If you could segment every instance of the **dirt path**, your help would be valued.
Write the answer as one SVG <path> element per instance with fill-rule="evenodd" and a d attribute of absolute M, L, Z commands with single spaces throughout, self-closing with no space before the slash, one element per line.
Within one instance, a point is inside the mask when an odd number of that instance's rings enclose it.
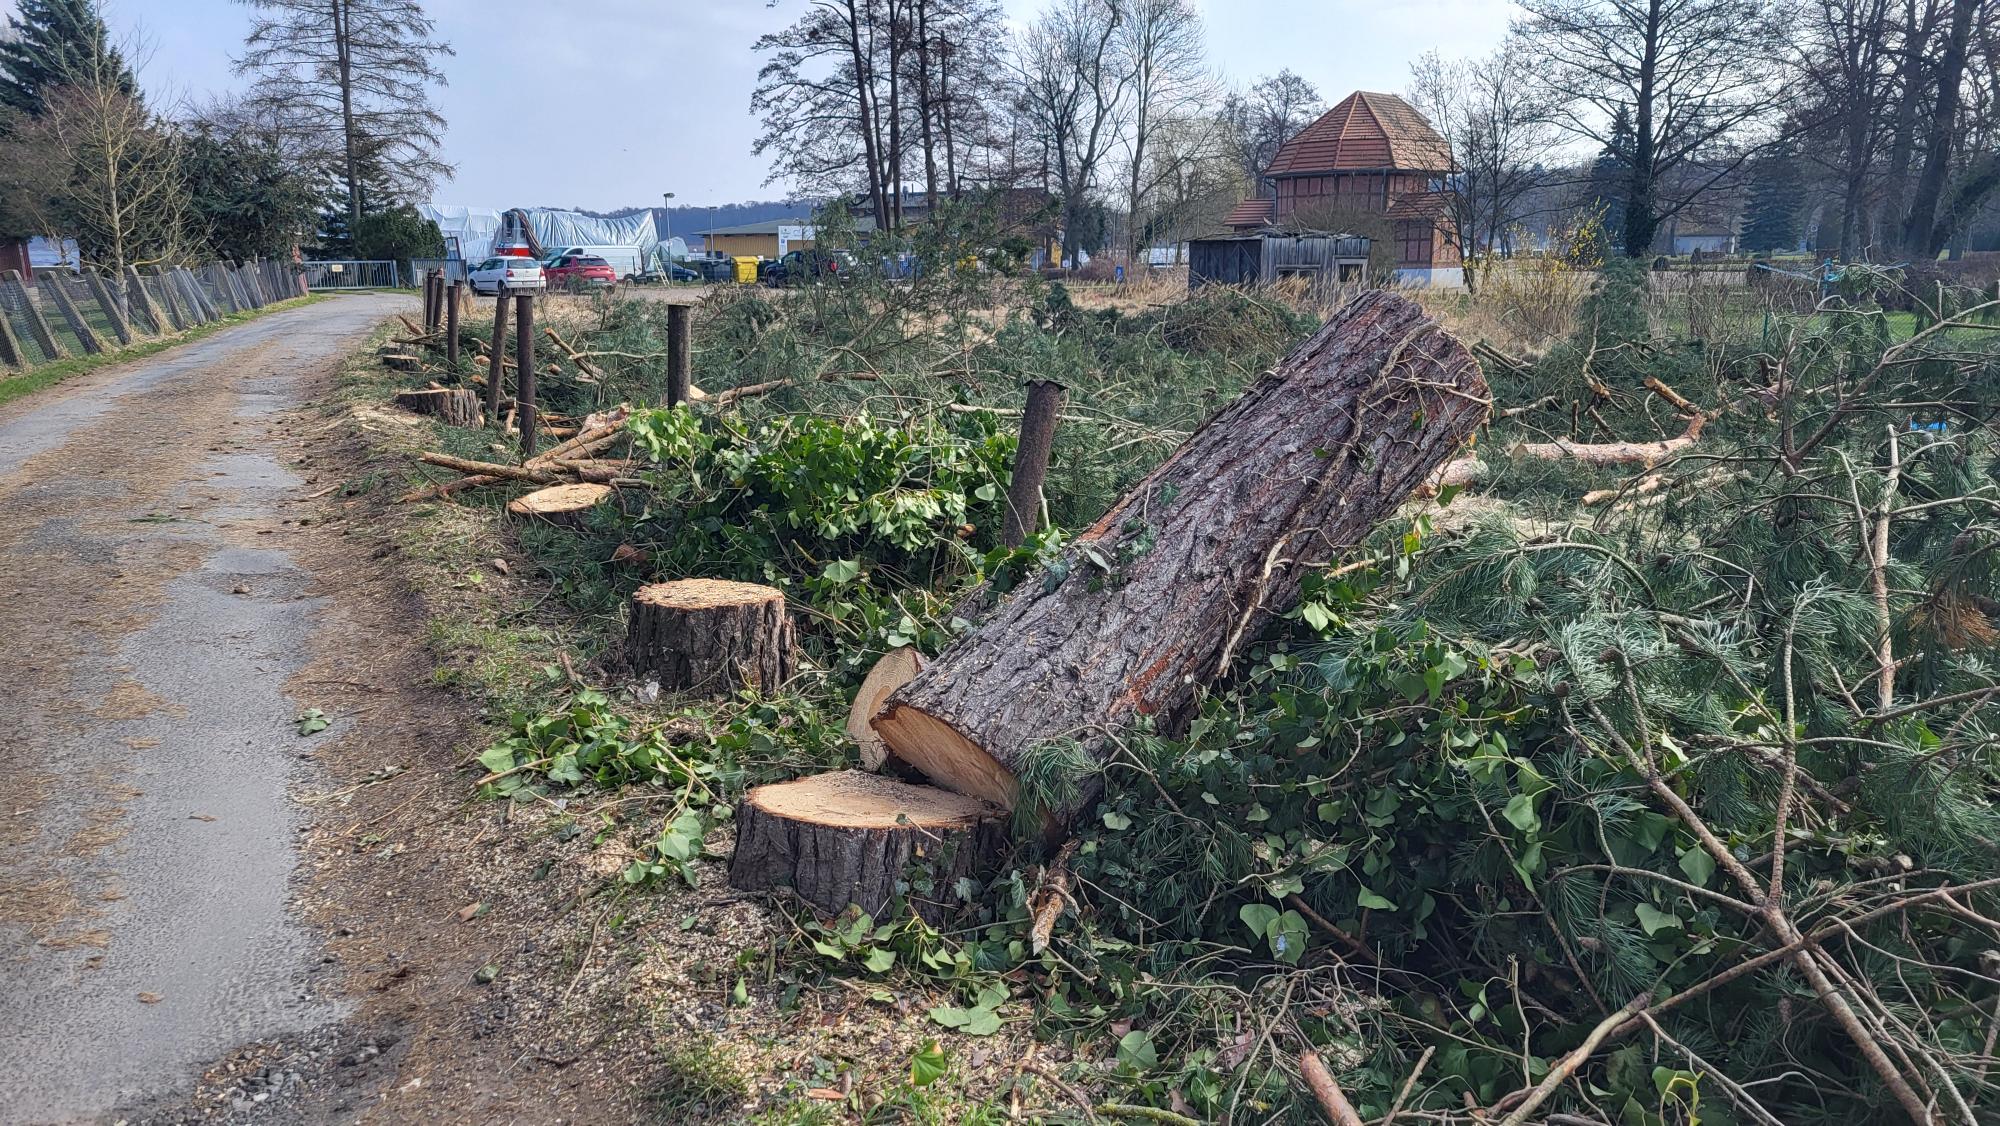
<path fill-rule="evenodd" d="M 313 420 L 293 410 L 383 317 L 413 305 L 410 297 L 353 296 L 279 313 L 161 356 L 83 377 L 0 410 L 0 775 L 6 778 L 0 849 L 0 1117 L 9 1122 L 415 1120 L 448 1105 L 456 1121 L 552 1121 L 563 1097 L 524 1096 L 504 1079 L 444 1095 L 434 1078 L 466 1065 L 437 1016 L 473 984 L 446 926 L 465 892 L 442 879 L 397 898 L 409 871 L 376 865 L 351 796 L 385 769 L 422 776 L 395 799 L 453 802 L 443 785 L 463 723 L 427 689 L 419 623 L 398 623 L 369 569 L 371 544 L 317 528 L 322 460 L 311 456 Z M 297 718 L 317 706 L 332 720 L 326 732 L 302 736 Z"/>

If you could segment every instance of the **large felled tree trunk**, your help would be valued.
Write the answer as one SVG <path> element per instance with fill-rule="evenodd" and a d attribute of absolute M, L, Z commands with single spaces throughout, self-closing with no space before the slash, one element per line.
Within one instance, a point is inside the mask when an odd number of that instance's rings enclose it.
<path fill-rule="evenodd" d="M 1070 739 L 1101 759 L 1110 740 L 1147 716 L 1166 732 L 1178 732 L 1193 715 L 1200 690 L 1222 673 L 1273 617 L 1295 605 L 1301 578 L 1368 534 L 1453 454 L 1488 414 L 1490 394 L 1468 351 L 1405 297 L 1378 290 L 1359 297 L 1194 435 L 1070 547 L 1046 578 L 1025 581 L 977 626 L 889 698 L 873 725 L 893 753 L 941 786 L 1014 807 L 1025 760 L 1044 744 Z M 1046 812 L 1058 823 L 1096 796 L 1087 781 L 1070 800 Z"/>

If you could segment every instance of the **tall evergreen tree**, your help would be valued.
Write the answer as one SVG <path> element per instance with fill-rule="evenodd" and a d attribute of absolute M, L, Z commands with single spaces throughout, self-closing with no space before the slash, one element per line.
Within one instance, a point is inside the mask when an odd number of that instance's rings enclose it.
<path fill-rule="evenodd" d="M 448 43 L 434 38 L 434 25 L 418 0 L 239 0 L 258 12 L 236 70 L 257 76 L 248 99 L 265 119 L 279 124 L 319 170 L 342 183 L 349 227 L 357 224 L 367 209 L 419 200 L 452 167 L 438 157 L 446 124 L 430 100 L 430 86 L 445 84 L 438 60 L 453 53 Z M 388 192 L 369 201 L 363 158 L 372 149 Z"/>
<path fill-rule="evenodd" d="M 1801 199 L 1804 186 L 1797 153 L 1788 145 L 1756 163 L 1752 170 L 1746 223 L 1741 241 L 1742 248 L 1751 253 L 1795 250 L 1799 247 L 1801 230 Z"/>
<path fill-rule="evenodd" d="M 1608 239 L 1614 242 L 1621 237 L 1626 223 L 1627 197 L 1631 179 L 1636 140 L 1628 107 L 1622 103 L 1617 107 L 1604 145 L 1593 164 L 1590 179 L 1590 204 L 1601 212 L 1601 226 Z"/>
<path fill-rule="evenodd" d="M 8 36 L 0 40 L 0 105 L 32 117 L 43 113 L 49 91 L 75 81 L 79 75 L 112 74 L 120 93 L 136 98 L 139 88 L 131 69 L 109 39 L 109 33 L 94 0 L 18 0 L 18 14 L 7 18 Z"/>

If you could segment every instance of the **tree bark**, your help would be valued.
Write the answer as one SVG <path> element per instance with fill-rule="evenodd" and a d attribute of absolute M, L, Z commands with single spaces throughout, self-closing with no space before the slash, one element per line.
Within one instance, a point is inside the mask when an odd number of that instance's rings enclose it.
<path fill-rule="evenodd" d="M 795 670 L 794 635 L 782 592 L 768 586 L 714 579 L 691 579 L 645 585 L 634 593 L 625 652 L 635 671 L 657 673 L 662 689 L 722 695 L 747 686 L 771 691 L 790 678 Z"/>
<path fill-rule="evenodd" d="M 1039 529 L 1042 506 L 1042 495 L 1053 445 L 1054 430 L 1065 393 L 1065 386 L 1052 380 L 1037 379 L 1029 381 L 1026 407 L 1023 413 L 1003 523 L 1002 544 L 1011 548 L 1020 546 L 1030 534 Z"/>
<path fill-rule="evenodd" d="M 590 513 L 610 497 L 614 490 L 608 485 L 583 482 L 544 487 L 510 501 L 506 508 L 511 516 L 526 521 L 538 521 L 562 527 L 581 528 L 587 523 Z"/>
<path fill-rule="evenodd" d="M 950 911 L 957 879 L 972 875 L 1004 847 L 1004 811 L 977 799 L 857 771 L 843 771 L 753 788 L 737 809 L 737 844 L 728 877 L 733 887 L 751 892 L 786 886 L 820 911 L 833 916 L 853 905 L 878 919 L 900 894 L 917 913 L 935 922 Z"/>
<path fill-rule="evenodd" d="M 1012 807 L 1022 799 L 1017 778 L 1038 748 L 1073 739 L 1087 755 L 1101 759 L 1117 736 L 1149 717 L 1162 732 L 1177 733 L 1194 716 L 1201 688 L 1222 675 L 1271 620 L 1294 605 L 1303 576 L 1362 539 L 1461 446 L 1488 415 L 1489 392 L 1471 355 L 1412 301 L 1388 291 L 1373 291 L 1355 299 L 1248 391 L 1198 429 L 1183 446 L 1073 543 L 1047 575 L 1021 584 L 983 621 L 891 697 L 873 725 L 894 754 L 942 786 Z M 1062 822 L 1094 799 L 1095 782 L 1087 779 L 1044 813 Z"/>

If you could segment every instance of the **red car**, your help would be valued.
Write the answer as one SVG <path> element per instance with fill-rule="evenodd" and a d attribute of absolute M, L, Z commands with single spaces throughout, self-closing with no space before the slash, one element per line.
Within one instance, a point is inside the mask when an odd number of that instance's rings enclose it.
<path fill-rule="evenodd" d="M 596 256 L 570 255 L 553 259 L 543 268 L 548 288 L 572 291 L 593 288 L 615 289 L 618 279 L 617 274 L 604 258 Z"/>

